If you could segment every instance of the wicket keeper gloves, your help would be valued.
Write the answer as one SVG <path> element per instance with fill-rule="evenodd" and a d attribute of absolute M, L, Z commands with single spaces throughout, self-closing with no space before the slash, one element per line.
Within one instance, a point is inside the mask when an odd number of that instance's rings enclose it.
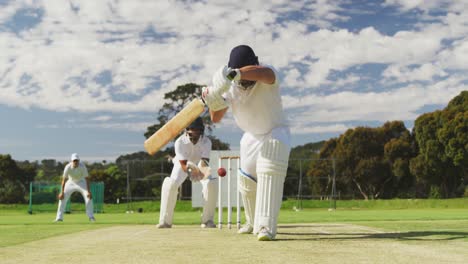
<path fill-rule="evenodd" d="M 190 180 L 194 182 L 197 182 L 204 178 L 204 174 L 200 171 L 197 165 L 190 161 L 188 161 L 187 164 L 187 170 Z"/>
<path fill-rule="evenodd" d="M 203 175 L 203 176 L 202 180 L 207 179 L 211 174 L 211 167 L 210 169 L 209 164 L 202 159 L 197 165 L 200 171 Z"/>

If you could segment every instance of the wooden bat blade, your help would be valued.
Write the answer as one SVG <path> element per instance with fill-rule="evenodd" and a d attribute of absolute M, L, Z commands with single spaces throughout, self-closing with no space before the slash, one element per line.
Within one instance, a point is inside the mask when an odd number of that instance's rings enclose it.
<path fill-rule="evenodd" d="M 149 154 L 153 155 L 160 149 L 177 136 L 181 131 L 187 127 L 199 116 L 203 113 L 204 109 L 204 103 L 199 99 L 195 99 L 186 106 L 170 120 L 162 127 L 157 131 L 149 138 L 144 142 L 144 146 L 146 150 Z"/>

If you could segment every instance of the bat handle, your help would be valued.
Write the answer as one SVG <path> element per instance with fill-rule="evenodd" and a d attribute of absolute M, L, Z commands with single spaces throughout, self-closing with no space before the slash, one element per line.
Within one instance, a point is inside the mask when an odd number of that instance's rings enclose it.
<path fill-rule="evenodd" d="M 235 70 L 231 70 L 233 71 L 229 72 L 227 76 L 226 75 L 227 79 L 229 79 L 230 81 L 234 80 L 235 76 L 236 78 L 237 72 Z"/>
<path fill-rule="evenodd" d="M 206 103 L 204 98 L 203 97 L 203 96 L 200 98 L 204 105 L 206 106 Z"/>

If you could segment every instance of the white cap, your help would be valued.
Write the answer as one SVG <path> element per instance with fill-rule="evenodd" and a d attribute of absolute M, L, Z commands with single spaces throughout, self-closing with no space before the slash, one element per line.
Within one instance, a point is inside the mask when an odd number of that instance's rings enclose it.
<path fill-rule="evenodd" d="M 76 160 L 80 160 L 80 159 L 77 153 L 73 153 L 71 156 L 71 160 L 70 158 L 71 161 Z"/>

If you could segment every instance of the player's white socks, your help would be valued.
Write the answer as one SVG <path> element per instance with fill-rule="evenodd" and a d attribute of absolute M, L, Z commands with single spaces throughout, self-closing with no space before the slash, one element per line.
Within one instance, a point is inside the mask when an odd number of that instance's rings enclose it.
<path fill-rule="evenodd" d="M 243 174 L 241 170 L 239 170 L 238 175 L 239 185 L 239 189 L 242 199 L 244 207 L 244 211 L 246 220 L 246 226 L 249 225 L 253 228 L 254 223 L 255 211 L 255 202 L 257 190 L 257 183 L 251 178 Z M 241 228 L 238 233 L 250 233 L 252 232 L 251 228 Z"/>
<path fill-rule="evenodd" d="M 171 178 L 167 177 L 164 180 L 162 187 L 161 194 L 160 214 L 159 223 L 161 225 L 165 224 L 172 225 L 173 217 L 174 210 L 177 198 L 178 191 L 178 187 L 176 183 Z"/>
<path fill-rule="evenodd" d="M 253 232 L 258 234 L 260 230 L 269 232 L 271 236 L 269 240 L 273 239 L 276 235 L 277 225 L 277 220 L 282 201 L 284 181 L 286 176 L 290 147 L 277 140 L 272 139 L 264 143 L 257 161 L 257 191 L 255 217 L 254 228 Z M 259 235 L 259 240 L 264 240 L 264 237 Z"/>
<path fill-rule="evenodd" d="M 203 206 L 202 220 L 202 224 L 209 225 L 209 221 L 213 222 L 216 207 L 218 194 L 218 179 L 216 178 L 214 179 L 206 179 L 201 181 L 202 186 Z"/>

